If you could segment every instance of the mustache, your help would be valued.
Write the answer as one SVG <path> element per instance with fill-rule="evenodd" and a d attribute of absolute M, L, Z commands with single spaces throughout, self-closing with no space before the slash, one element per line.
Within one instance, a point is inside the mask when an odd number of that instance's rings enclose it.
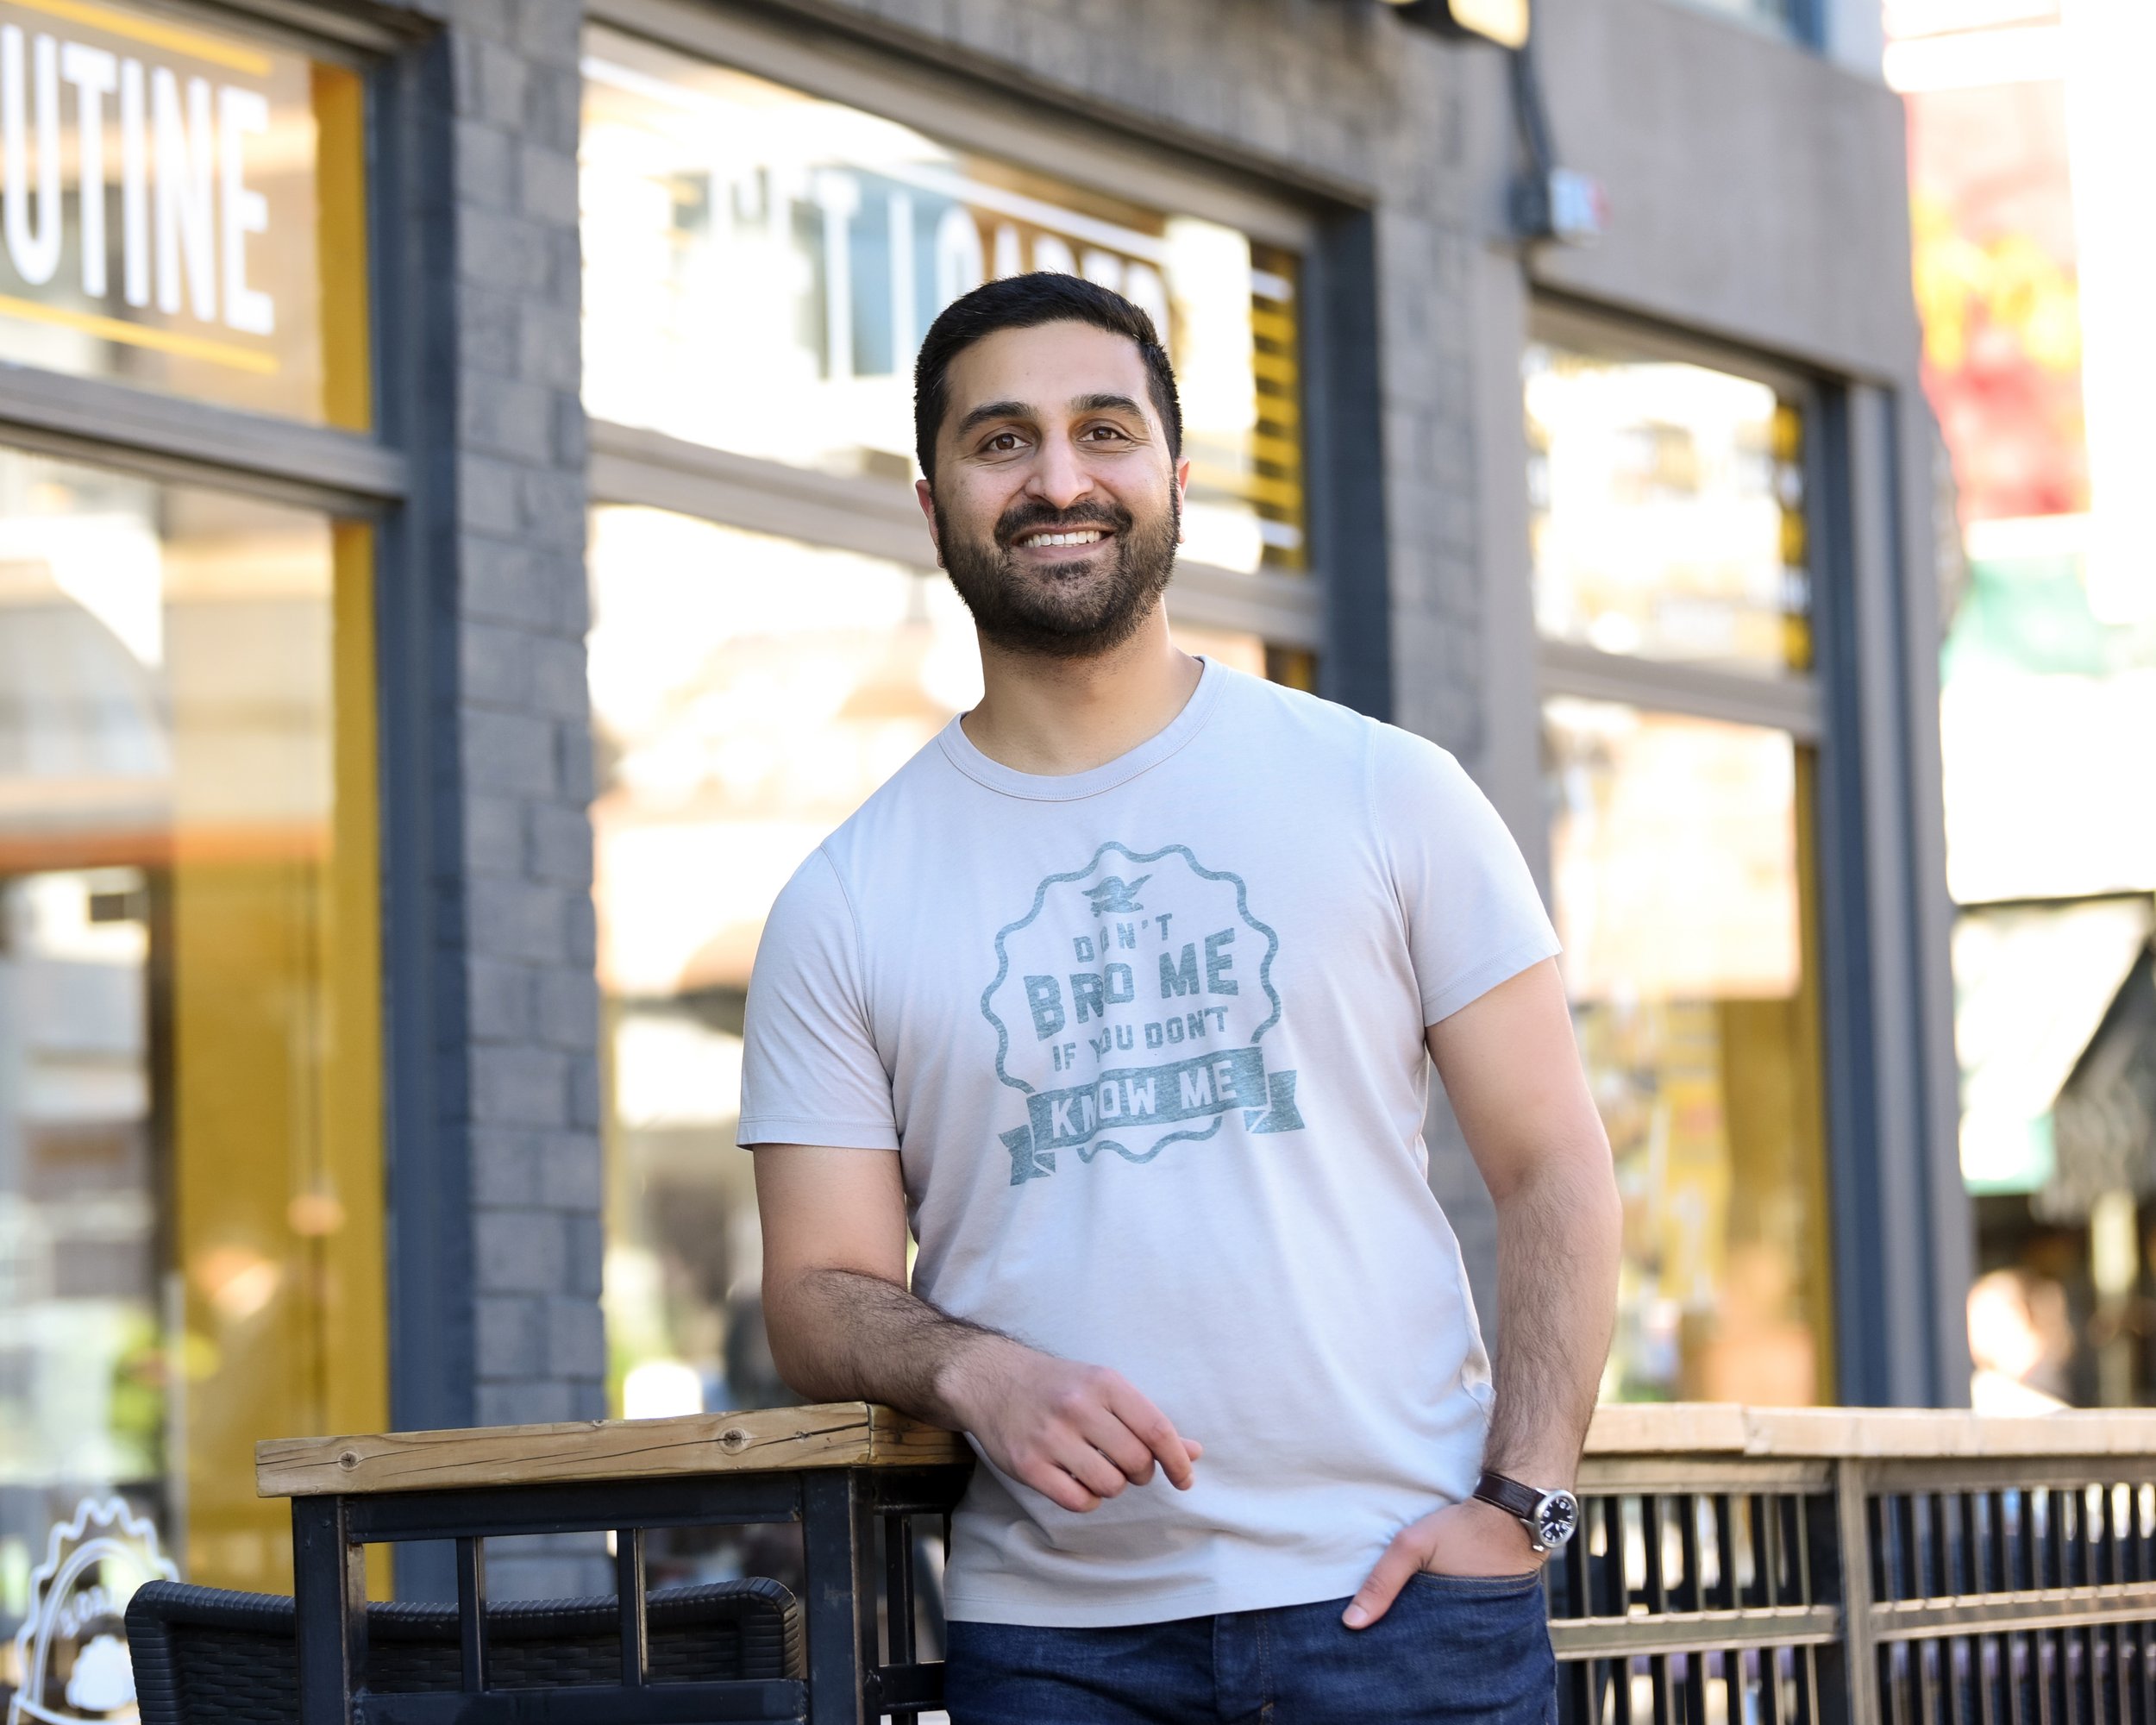
<path fill-rule="evenodd" d="M 1066 511 L 1037 499 L 1012 505 L 999 519 L 993 533 L 998 544 L 1008 549 L 1025 534 L 1039 531 L 1067 531 L 1086 527 L 1099 527 L 1122 533 L 1134 524 L 1129 510 L 1104 503 L 1081 504 Z"/>

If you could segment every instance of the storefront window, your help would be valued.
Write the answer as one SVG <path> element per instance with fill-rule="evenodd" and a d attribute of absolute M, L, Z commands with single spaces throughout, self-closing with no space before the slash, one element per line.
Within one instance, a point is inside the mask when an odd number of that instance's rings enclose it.
<path fill-rule="evenodd" d="M 582 152 L 586 405 L 594 416 L 724 449 L 842 474 L 903 482 L 912 475 L 912 366 L 922 335 L 943 305 L 986 279 L 1029 270 L 1068 271 L 1116 288 L 1148 309 L 1165 332 L 1179 377 L 1193 477 L 1185 520 L 1188 560 L 1238 570 L 1301 568 L 1306 548 L 1299 411 L 1298 258 L 1219 223 L 1139 204 L 975 154 L 898 123 L 597 27 L 586 33 Z"/>
<path fill-rule="evenodd" d="M 1694 364 L 1591 353 L 1545 342 L 1531 346 L 1524 366 L 1536 618 L 1544 637 L 1614 653 L 1768 675 L 1808 669 L 1811 658 L 1801 413 L 1765 383 Z"/>
<path fill-rule="evenodd" d="M 362 96 L 359 75 L 174 8 L 0 0 L 0 115 L 5 131 L 4 247 L 0 247 L 0 358 L 49 370 L 122 381 L 231 407 L 363 430 L 370 419 L 364 329 L 365 245 L 360 185 Z"/>
<path fill-rule="evenodd" d="M 265 1433 L 379 1428 L 385 1413 L 368 534 L 311 512 L 0 449 L 0 1661 L 11 1661 L 31 1569 L 81 1498 L 118 1493 L 150 1521 L 191 1580 L 258 1590 L 289 1589 L 290 1540 L 283 1505 L 254 1498 L 251 1447 Z M 1 1662 L 0 1692 L 22 1676 Z"/>
<path fill-rule="evenodd" d="M 1783 732 L 1560 696 L 1545 706 L 1545 780 L 1552 823 L 1552 885 L 1565 980 L 1593 1091 L 1614 1145 L 1625 1215 L 1619 1326 L 1603 1393 L 1618 1399 L 1708 1399 L 1781 1405 L 1811 1403 L 1831 1392 L 1816 966 L 1810 952 L 1809 756 Z"/>
<path fill-rule="evenodd" d="M 789 1403 L 762 1339 L 760 1249 L 750 1157 L 735 1148 L 743 1007 L 752 962 L 768 906 L 800 861 L 981 690 L 971 619 L 941 574 L 641 507 L 604 507 L 592 516 L 590 672 L 597 754 L 596 885 L 608 1085 L 605 1299 L 614 1408 L 629 1416 Z M 1257 637 L 1177 630 L 1181 645 L 1262 675 L 1269 656 Z"/>

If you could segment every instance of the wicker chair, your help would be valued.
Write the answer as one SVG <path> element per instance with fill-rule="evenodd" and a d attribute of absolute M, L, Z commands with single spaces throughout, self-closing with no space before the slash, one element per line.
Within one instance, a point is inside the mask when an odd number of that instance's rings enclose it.
<path fill-rule="evenodd" d="M 160 1581 L 140 1588 L 125 1614 L 142 1725 L 295 1725 L 298 1716 L 294 1604 L 291 1597 L 241 1593 Z M 753 1578 L 729 1583 L 654 1590 L 647 1600 L 649 1671 L 652 1682 L 799 1678 L 805 1670 L 799 1607 L 790 1591 L 773 1580 Z M 491 1604 L 486 1610 L 489 1685 L 509 1690 L 615 1683 L 621 1672 L 617 1602 L 602 1597 Z M 367 1684 L 373 1692 L 454 1691 L 462 1681 L 459 1623 L 454 1603 L 401 1603 L 369 1605 Z"/>

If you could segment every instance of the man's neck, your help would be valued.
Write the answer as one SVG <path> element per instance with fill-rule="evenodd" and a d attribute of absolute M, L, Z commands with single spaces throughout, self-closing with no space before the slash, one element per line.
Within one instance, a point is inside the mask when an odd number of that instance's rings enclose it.
<path fill-rule="evenodd" d="M 1200 662 L 1177 649 L 1169 639 L 1164 610 L 1158 606 L 1131 640 L 1094 658 L 1060 659 L 1009 651 L 981 641 L 984 698 L 961 722 L 967 737 L 983 755 L 1013 770 L 1044 776 L 1065 776 L 1101 766 L 1143 743 L 1171 724 L 1194 695 L 1203 671 Z"/>

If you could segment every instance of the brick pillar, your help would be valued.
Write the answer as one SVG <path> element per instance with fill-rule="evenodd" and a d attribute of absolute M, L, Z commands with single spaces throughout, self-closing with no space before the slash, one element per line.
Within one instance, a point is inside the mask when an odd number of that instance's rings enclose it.
<path fill-rule="evenodd" d="M 386 533 L 383 587 L 392 929 L 393 1398 L 399 1423 L 492 1424 L 599 1417 L 604 1411 L 598 995 L 594 964 L 584 536 L 586 436 L 580 398 L 579 0 L 412 0 L 421 39 L 384 78 L 385 154 L 396 183 L 384 223 L 389 430 L 413 455 L 414 491 L 407 518 Z M 593 1540 L 503 1542 L 489 1584 L 502 1596 L 605 1590 Z M 439 1592 L 447 1578 L 436 1552 L 414 1552 L 399 1578 L 407 1596 Z M 405 687 L 423 714 L 395 710 Z"/>

